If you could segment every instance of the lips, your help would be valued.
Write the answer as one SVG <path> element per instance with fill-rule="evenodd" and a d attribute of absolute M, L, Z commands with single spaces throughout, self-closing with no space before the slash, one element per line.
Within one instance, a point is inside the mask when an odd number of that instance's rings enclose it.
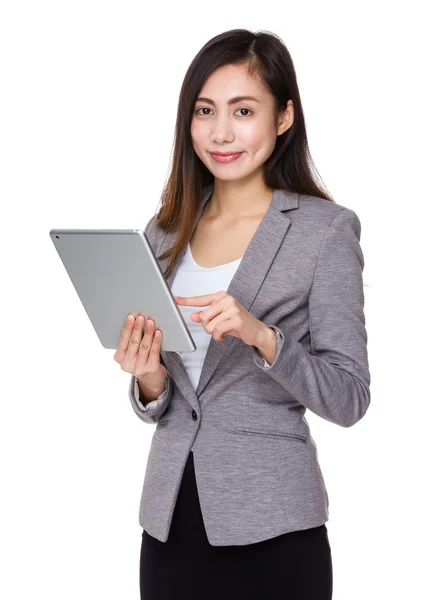
<path fill-rule="evenodd" d="M 240 152 L 228 152 L 224 153 L 220 152 L 212 152 L 213 155 L 224 156 L 232 156 L 237 155 L 242 153 Z"/>
<path fill-rule="evenodd" d="M 211 153 L 211 154 L 215 161 L 222 163 L 232 162 L 232 161 L 236 160 L 241 156 L 242 152 L 238 152 L 240 153 Z"/>

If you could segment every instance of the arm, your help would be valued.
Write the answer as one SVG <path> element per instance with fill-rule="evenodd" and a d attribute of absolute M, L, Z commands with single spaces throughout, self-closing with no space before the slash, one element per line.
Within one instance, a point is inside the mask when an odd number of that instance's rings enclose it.
<path fill-rule="evenodd" d="M 274 362 L 276 355 L 280 348 L 283 342 L 283 339 L 280 335 L 280 330 L 273 326 L 264 325 L 265 333 L 264 337 L 265 341 L 261 344 L 255 347 L 258 354 L 263 360 L 264 366 L 269 367 Z"/>
<path fill-rule="evenodd" d="M 312 354 L 291 335 L 278 327 L 273 328 L 278 331 L 276 354 L 273 364 L 267 366 L 256 348 L 252 347 L 254 364 L 265 371 L 303 405 L 322 418 L 344 427 L 351 427 L 363 417 L 370 403 L 370 378 L 367 349 L 367 333 L 365 327 L 363 283 L 362 276 L 364 264 L 363 254 L 359 243 L 360 239 L 361 224 L 355 212 L 344 207 L 332 219 L 324 235 L 317 262 L 313 281 L 309 296 L 309 324 Z"/>
<path fill-rule="evenodd" d="M 165 382 L 165 390 L 157 399 L 150 401 L 145 405 L 140 398 L 140 392 L 136 377 L 132 374 L 129 389 L 129 397 L 136 415 L 142 420 L 147 423 L 156 423 L 164 413 L 168 407 L 171 396 L 172 386 L 169 376 L 167 375 Z"/>

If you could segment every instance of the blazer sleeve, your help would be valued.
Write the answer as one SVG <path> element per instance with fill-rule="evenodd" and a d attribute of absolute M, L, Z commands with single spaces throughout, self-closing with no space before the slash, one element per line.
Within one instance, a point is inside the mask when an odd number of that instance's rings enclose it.
<path fill-rule="evenodd" d="M 150 402 L 145 406 L 140 399 L 140 392 L 136 377 L 132 374 L 129 389 L 129 397 L 133 408 L 137 416 L 144 422 L 155 424 L 168 408 L 169 403 L 171 396 L 172 384 L 168 373 L 165 382 L 165 390 L 158 398 Z"/>
<path fill-rule="evenodd" d="M 158 398 L 146 404 L 146 407 L 141 401 L 139 387 L 137 383 L 137 378 L 132 374 L 129 387 L 129 397 L 133 408 L 137 416 L 144 422 L 155 424 L 168 408 L 172 392 L 172 384 L 168 373 L 165 382 L 165 390 Z M 151 224 L 155 216 L 155 214 L 148 222 L 144 230 L 148 238 Z"/>
<path fill-rule="evenodd" d="M 343 207 L 332 219 L 325 232 L 319 253 L 308 301 L 311 353 L 292 335 L 284 331 L 283 327 L 273 327 L 277 333 L 277 348 L 274 362 L 270 365 L 264 363 L 262 355 L 253 347 L 253 359 L 255 364 L 266 372 L 305 407 L 326 420 L 344 427 L 351 427 L 365 415 L 370 403 L 370 377 L 367 348 L 367 334 L 365 326 L 363 280 L 364 257 L 360 245 L 361 223 L 354 210 Z"/>

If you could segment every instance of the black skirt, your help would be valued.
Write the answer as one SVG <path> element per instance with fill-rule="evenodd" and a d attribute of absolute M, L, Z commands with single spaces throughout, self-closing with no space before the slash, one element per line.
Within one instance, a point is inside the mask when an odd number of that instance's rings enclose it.
<path fill-rule="evenodd" d="M 141 600 L 218 600 L 264 600 L 268 599 L 291 600 L 332 600 L 332 558 L 326 525 L 284 534 L 253 544 L 237 546 L 212 546 L 208 541 L 202 517 L 196 483 L 192 450 L 187 461 L 173 515 L 169 537 L 165 543 L 158 540 L 143 529 L 140 559 L 140 588 Z"/>

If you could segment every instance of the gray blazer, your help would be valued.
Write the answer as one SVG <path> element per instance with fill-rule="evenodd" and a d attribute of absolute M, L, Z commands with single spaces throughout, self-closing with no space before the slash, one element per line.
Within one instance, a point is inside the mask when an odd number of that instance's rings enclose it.
<path fill-rule="evenodd" d="M 197 388 L 193 388 L 181 358 L 176 352 L 161 351 L 161 360 L 167 369 L 166 389 L 162 397 L 145 407 L 137 399 L 135 377 L 131 377 L 129 394 L 134 411 L 142 421 L 156 425 L 147 461 L 140 504 L 139 523 L 151 535 L 164 543 L 167 539 L 183 472 L 192 444 L 199 499 L 208 540 L 213 546 L 243 545 L 257 542 L 288 532 L 319 526 L 329 520 L 329 501 L 314 442 L 305 415 L 306 409 L 337 425 L 349 428 L 363 417 L 370 403 L 370 385 L 362 276 L 364 260 L 359 242 L 361 225 L 355 212 L 341 205 L 316 197 L 275 189 L 269 206 L 251 241 L 227 290 L 252 314 L 278 332 L 275 362 L 267 368 L 259 350 L 230 335 L 220 342 L 211 337 Z M 176 234 L 166 234 L 155 225 L 152 217 L 145 228 L 156 257 L 175 242 Z M 204 188 L 193 231 L 213 190 L 212 184 Z M 178 264 L 167 281 L 171 289 Z M 164 273 L 167 259 L 159 262 Z"/>

